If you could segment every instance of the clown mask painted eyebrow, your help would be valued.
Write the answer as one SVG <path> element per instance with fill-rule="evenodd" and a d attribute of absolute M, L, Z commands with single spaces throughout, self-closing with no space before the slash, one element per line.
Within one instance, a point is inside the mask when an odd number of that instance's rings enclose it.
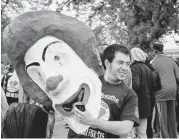
<path fill-rule="evenodd" d="M 45 63 L 45 56 L 48 48 L 52 45 L 58 43 L 60 46 L 61 42 L 59 41 L 54 41 L 49 43 L 48 43 L 43 50 L 42 55 L 42 59 Z M 28 68 L 32 66 L 40 66 L 40 63 L 36 62 L 33 62 L 31 63 L 25 66 L 27 67 L 25 68 L 26 70 L 26 72 Z M 54 58 L 56 61 L 61 59 L 60 58 L 59 56 L 55 56 Z"/>

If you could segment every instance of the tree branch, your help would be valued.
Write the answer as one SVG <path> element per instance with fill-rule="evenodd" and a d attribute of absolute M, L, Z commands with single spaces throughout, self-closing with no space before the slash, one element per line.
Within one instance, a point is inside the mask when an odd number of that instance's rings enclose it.
<path fill-rule="evenodd" d="M 62 5 L 55 11 L 60 12 L 61 12 L 65 6 L 66 5 L 67 5 L 73 2 L 73 0 L 68 0 L 64 2 L 63 2 L 59 5 Z"/>
<path fill-rule="evenodd" d="M 1 10 L 1 15 L 2 15 L 4 10 L 7 6 L 9 4 L 9 0 L 6 0 L 4 8 L 3 6 Z"/>

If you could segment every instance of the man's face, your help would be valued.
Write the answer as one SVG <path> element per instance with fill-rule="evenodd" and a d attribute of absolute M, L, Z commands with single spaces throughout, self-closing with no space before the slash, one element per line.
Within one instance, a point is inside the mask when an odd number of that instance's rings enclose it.
<path fill-rule="evenodd" d="M 109 74 L 113 77 L 114 81 L 123 81 L 126 77 L 127 76 L 130 64 L 130 56 L 122 53 L 121 52 L 117 52 L 116 51 L 115 56 L 112 62 L 110 64 L 110 61 L 108 66 L 107 66 Z"/>

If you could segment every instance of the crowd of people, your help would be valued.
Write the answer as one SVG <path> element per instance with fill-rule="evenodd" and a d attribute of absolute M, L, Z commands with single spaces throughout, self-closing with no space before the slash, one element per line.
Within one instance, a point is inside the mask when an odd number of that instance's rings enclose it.
<path fill-rule="evenodd" d="M 121 137 L 151 138 L 155 137 L 160 138 L 177 138 L 177 132 L 179 132 L 179 96 L 177 88 L 179 84 L 179 68 L 177 64 L 173 59 L 166 56 L 163 52 L 163 44 L 158 42 L 153 44 L 152 51 L 150 54 L 146 52 L 143 49 L 135 47 L 130 50 L 124 46 L 116 44 L 110 45 L 104 50 L 101 58 L 104 69 L 104 75 L 99 77 L 102 83 L 102 96 L 101 101 L 109 108 L 109 115 L 102 118 L 93 118 L 87 110 L 83 112 L 76 108 L 74 110 L 77 120 L 81 123 L 89 125 L 91 126 L 85 133 L 79 134 L 75 133 L 72 129 L 69 128 L 68 138 L 86 138 L 95 137 L 92 133 L 100 133 L 100 138 L 116 138 Z M 4 69 L 4 63 L 1 66 L 3 70 L 1 73 L 1 105 L 2 112 L 1 116 L 3 120 L 2 123 L 2 137 L 45 137 L 48 118 L 47 113 L 43 111 L 44 108 L 33 106 L 33 104 L 18 103 L 23 102 L 22 95 L 23 90 L 20 86 L 19 80 L 13 67 L 9 64 Z M 22 126 L 23 120 L 30 123 L 29 127 Z M 32 122 L 28 121 L 30 115 L 33 115 Z M 14 125 L 13 120 L 16 116 L 17 125 Z M 18 133 L 13 133 L 17 130 L 12 129 L 13 126 L 18 130 Z M 45 117 L 39 121 L 36 117 L 40 117 Z M 23 117 L 22 112 L 29 113 L 24 116 Z M 32 136 L 31 132 L 36 133 Z M 13 130 L 13 132 L 9 132 L 9 130 Z M 20 130 L 24 130 L 24 132 L 19 131 Z M 32 123 L 32 128 L 30 128 Z"/>

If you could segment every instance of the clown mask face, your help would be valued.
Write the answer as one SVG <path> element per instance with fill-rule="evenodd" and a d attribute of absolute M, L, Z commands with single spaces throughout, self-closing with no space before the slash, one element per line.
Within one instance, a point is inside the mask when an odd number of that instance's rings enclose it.
<path fill-rule="evenodd" d="M 29 49 L 25 55 L 24 59 L 26 67 L 25 67 L 27 72 L 30 77 L 47 95 L 52 101 L 53 107 L 57 113 L 63 114 L 65 120 L 74 131 L 78 133 L 85 131 L 88 127 L 87 125 L 83 125 L 77 122 L 74 118 L 73 108 L 77 105 L 84 105 L 86 110 L 90 111 L 93 117 L 98 117 L 99 112 L 100 108 L 101 90 L 101 83 L 96 74 L 92 70 L 87 67 L 71 47 L 64 42 L 54 37 L 50 36 L 45 37 L 40 39 Z"/>

